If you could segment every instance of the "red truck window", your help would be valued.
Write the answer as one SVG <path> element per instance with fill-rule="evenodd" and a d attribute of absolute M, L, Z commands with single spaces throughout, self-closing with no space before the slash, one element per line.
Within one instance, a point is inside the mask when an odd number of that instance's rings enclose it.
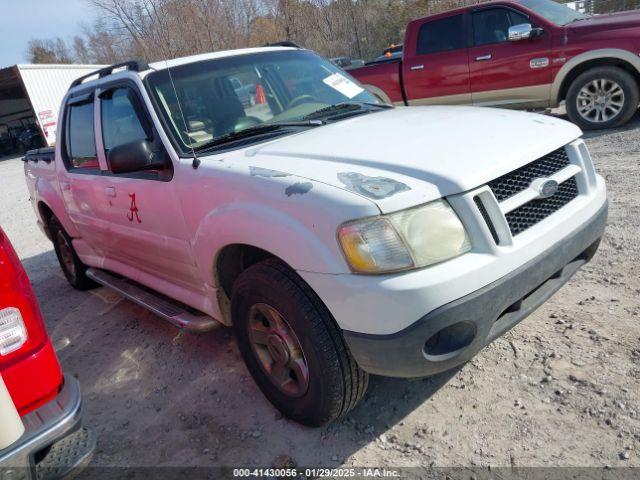
<path fill-rule="evenodd" d="M 93 101 L 85 103 L 69 105 L 68 124 L 67 155 L 72 169 L 97 169 L 99 166 L 96 154 L 93 117 L 94 109 Z"/>
<path fill-rule="evenodd" d="M 508 39 L 508 30 L 510 26 L 526 23 L 530 23 L 528 17 L 511 9 L 499 8 L 492 8 L 473 13 L 474 44 L 477 46 L 495 43 L 506 42 Z"/>
<path fill-rule="evenodd" d="M 418 55 L 428 54 L 459 49 L 465 47 L 463 24 L 463 15 L 455 15 L 449 17 L 427 22 L 422 25 L 419 32 L 417 48 L 416 51 Z"/>

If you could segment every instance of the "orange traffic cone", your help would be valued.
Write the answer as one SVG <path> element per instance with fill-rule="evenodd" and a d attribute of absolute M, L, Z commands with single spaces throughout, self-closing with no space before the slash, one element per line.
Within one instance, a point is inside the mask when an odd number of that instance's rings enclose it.
<path fill-rule="evenodd" d="M 261 84 L 258 84 L 256 88 L 255 103 L 256 104 L 262 104 L 266 103 L 266 97 L 264 91 L 264 90 Z"/>

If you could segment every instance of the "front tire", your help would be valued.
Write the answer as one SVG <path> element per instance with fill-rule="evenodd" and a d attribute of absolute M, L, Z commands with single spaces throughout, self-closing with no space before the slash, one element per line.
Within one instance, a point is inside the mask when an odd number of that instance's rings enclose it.
<path fill-rule="evenodd" d="M 240 350 L 249 371 L 266 398 L 284 415 L 307 426 L 321 426 L 347 413 L 362 399 L 368 384 L 368 374 L 359 368 L 349 351 L 340 331 L 328 310 L 307 284 L 292 270 L 277 260 L 269 259 L 251 266 L 240 275 L 234 286 L 231 305 L 234 329 Z"/>
<path fill-rule="evenodd" d="M 638 84 L 633 76 L 622 68 L 605 66 L 590 69 L 578 76 L 571 84 L 567 93 L 566 102 L 567 113 L 571 121 L 585 130 L 604 129 L 620 126 L 628 121 L 637 110 L 640 99 Z"/>
<path fill-rule="evenodd" d="M 67 280 L 72 287 L 82 291 L 89 290 L 98 287 L 99 285 L 86 276 L 87 267 L 78 257 L 73 246 L 71 237 L 66 232 L 60 223 L 54 216 L 49 223 L 49 230 L 54 245 L 54 249 L 61 268 Z"/>

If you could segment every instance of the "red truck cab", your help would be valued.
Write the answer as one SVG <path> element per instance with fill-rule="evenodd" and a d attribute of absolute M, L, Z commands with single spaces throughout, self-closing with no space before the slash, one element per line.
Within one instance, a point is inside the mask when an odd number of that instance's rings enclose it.
<path fill-rule="evenodd" d="M 87 461 L 95 446 L 95 435 L 92 429 L 81 428 L 81 397 L 79 385 L 75 378 L 64 376 L 45 327 L 37 301 L 26 273 L 5 233 L 0 229 L 0 477 L 15 480 L 37 478 L 58 478 L 76 469 Z"/>
<path fill-rule="evenodd" d="M 550 0 L 519 0 L 515 1 L 494 1 L 458 9 L 412 21 L 406 27 L 402 60 L 377 62 L 348 72 L 372 91 L 395 104 L 414 105 L 445 104 L 467 104 L 516 108 L 536 108 L 557 107 L 562 100 L 566 100 L 567 113 L 573 122 L 586 129 L 614 127 L 628 121 L 637 110 L 639 99 L 638 86 L 640 79 L 640 15 L 638 11 L 588 17 Z"/>

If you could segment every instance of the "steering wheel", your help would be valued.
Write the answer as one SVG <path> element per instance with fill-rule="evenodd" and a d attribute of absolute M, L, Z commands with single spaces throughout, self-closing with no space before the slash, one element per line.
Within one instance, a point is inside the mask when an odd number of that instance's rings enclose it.
<path fill-rule="evenodd" d="M 300 104 L 306 103 L 317 102 L 318 102 L 317 98 L 309 94 L 303 94 L 293 99 L 288 103 L 287 108 L 288 109 L 292 108 Z"/>

